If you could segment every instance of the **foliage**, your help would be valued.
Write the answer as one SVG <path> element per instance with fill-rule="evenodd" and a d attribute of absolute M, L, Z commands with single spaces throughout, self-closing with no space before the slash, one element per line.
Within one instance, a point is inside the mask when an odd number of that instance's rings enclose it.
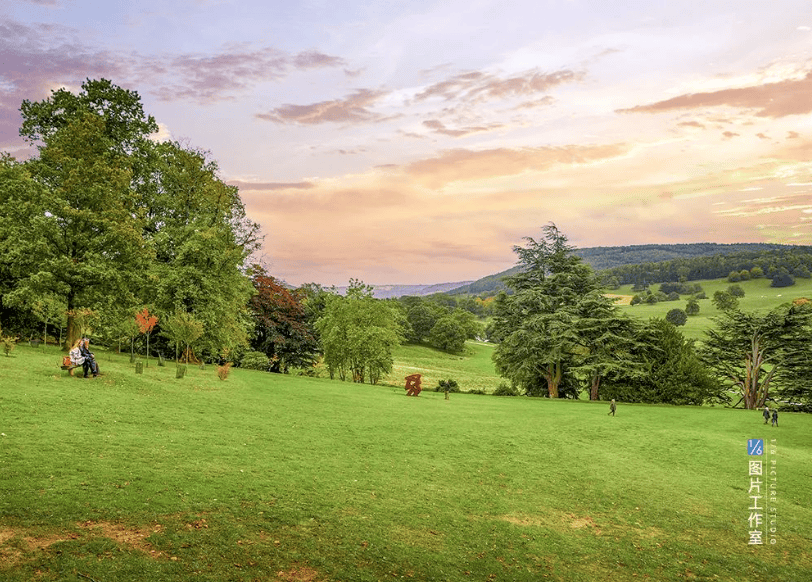
<path fill-rule="evenodd" d="M 675 308 L 670 310 L 667 314 L 665 319 L 672 324 L 676 326 L 680 326 L 684 325 L 687 321 L 687 313 L 684 309 Z"/>
<path fill-rule="evenodd" d="M 745 292 L 741 285 L 730 285 L 727 290 L 730 295 L 737 298 L 741 298 L 745 296 Z M 744 279 L 739 279 L 742 280 Z"/>
<path fill-rule="evenodd" d="M 701 405 L 707 402 L 718 402 L 726 400 L 719 384 L 712 378 L 694 350 L 693 343 L 685 339 L 673 324 L 663 319 L 653 318 L 638 329 L 635 335 L 636 341 L 632 350 L 632 357 L 641 364 L 636 375 L 616 375 L 607 379 L 603 386 L 603 398 L 629 402 L 663 403 L 681 405 Z"/>
<path fill-rule="evenodd" d="M 225 363 L 217 367 L 217 375 L 220 380 L 223 381 L 227 379 L 229 375 L 231 369 L 232 363 L 230 362 L 225 362 Z"/>
<path fill-rule="evenodd" d="M 430 344 L 439 349 L 452 353 L 461 353 L 465 347 L 466 334 L 463 325 L 455 318 L 451 315 L 446 315 L 440 319 L 433 325 L 428 339 Z"/>
<path fill-rule="evenodd" d="M 690 298 L 686 304 L 685 310 L 686 315 L 690 316 L 697 315 L 700 311 L 700 307 L 698 301 L 694 298 Z"/>
<path fill-rule="evenodd" d="M 143 309 L 135 314 L 135 320 L 138 326 L 139 332 L 142 334 L 146 334 L 147 339 L 146 350 L 146 355 L 147 367 L 149 364 L 149 338 L 154 327 L 158 321 L 158 317 L 149 313 L 148 307 L 144 307 Z"/>
<path fill-rule="evenodd" d="M 812 334 L 812 308 L 807 304 L 790 304 L 764 314 L 746 313 L 736 310 L 727 310 L 719 317 L 714 319 L 716 327 L 707 331 L 702 356 L 707 366 L 739 393 L 741 401 L 746 409 L 760 409 L 772 393 L 785 393 L 797 398 L 809 398 L 812 392 L 807 386 L 812 373 L 812 358 L 809 352 L 809 339 Z"/>
<path fill-rule="evenodd" d="M 457 381 L 451 379 L 446 380 L 440 380 L 434 390 L 436 392 L 440 392 L 459 393 L 460 389 Z"/>
<path fill-rule="evenodd" d="M 161 329 L 161 333 L 176 345 L 176 358 L 178 362 L 183 361 L 188 363 L 197 361 L 193 349 L 196 341 L 203 335 L 204 329 L 203 323 L 199 321 L 191 314 L 177 307 L 174 313 L 165 319 Z M 178 349 L 181 345 L 185 347 L 182 357 L 178 358 L 177 355 Z"/>
<path fill-rule="evenodd" d="M 715 291 L 712 300 L 713 305 L 721 311 L 736 310 L 739 304 L 738 299 L 728 291 L 720 291 Z"/>
<path fill-rule="evenodd" d="M 2 329 L 0 329 L 0 341 L 3 345 L 3 349 L 6 356 L 8 357 L 10 356 L 10 352 L 14 350 L 16 346 L 16 342 L 18 341 L 18 337 L 9 336 L 2 333 Z"/>
<path fill-rule="evenodd" d="M 782 269 L 774 275 L 771 279 L 771 286 L 778 288 L 787 287 L 791 286 L 795 284 L 795 279 L 786 269 Z"/>
<path fill-rule="evenodd" d="M 609 300 L 599 292 L 599 281 L 592 270 L 573 254 L 565 236 L 552 224 L 544 227 L 544 240 L 538 241 L 527 238 L 528 246 L 514 248 L 519 256 L 520 273 L 506 279 L 506 284 L 514 290 L 513 295 L 501 294 L 496 300 L 493 334 L 501 340 L 494 352 L 494 361 L 498 372 L 529 395 L 550 397 L 577 396 L 579 388 L 576 376 L 589 377 L 591 392 L 596 393 L 603 375 L 631 365 L 624 357 L 616 358 L 625 352 L 626 341 L 613 342 L 627 325 Z"/>
<path fill-rule="evenodd" d="M 492 392 L 492 395 L 497 396 L 520 396 L 519 391 L 515 387 L 510 385 L 506 382 L 501 382 L 497 388 Z"/>
<path fill-rule="evenodd" d="M 400 311 L 387 302 L 373 298 L 371 288 L 356 280 L 351 280 L 346 297 L 333 295 L 328 298 L 324 313 L 316 325 L 320 335 L 324 360 L 331 378 L 337 375 L 342 381 L 351 378 L 354 382 L 363 383 L 367 378 L 372 385 L 392 369 L 391 349 L 401 341 Z"/>
<path fill-rule="evenodd" d="M 258 351 L 250 351 L 244 354 L 243 354 L 240 360 L 240 367 L 253 370 L 268 371 L 270 368 L 270 361 L 268 357 L 265 353 Z"/>
<path fill-rule="evenodd" d="M 249 303 L 250 312 L 254 323 L 254 333 L 250 344 L 254 350 L 266 354 L 266 362 L 270 358 L 272 372 L 287 373 L 290 367 L 311 368 L 317 360 L 318 345 L 314 330 L 307 316 L 303 302 L 304 294 L 300 291 L 287 289 L 272 277 L 260 265 L 254 265 L 251 279 L 255 292 Z"/>

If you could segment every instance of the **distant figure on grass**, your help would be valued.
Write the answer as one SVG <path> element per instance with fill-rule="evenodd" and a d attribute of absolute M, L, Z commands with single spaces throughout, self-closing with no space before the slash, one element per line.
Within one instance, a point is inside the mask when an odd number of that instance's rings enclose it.
<path fill-rule="evenodd" d="M 763 413 L 764 420 L 764 424 L 768 424 L 770 420 L 770 412 L 769 407 L 765 405 Z"/>
<path fill-rule="evenodd" d="M 612 399 L 610 403 L 610 409 L 608 415 L 610 415 L 615 416 L 616 410 L 616 403 L 614 399 Z"/>
<path fill-rule="evenodd" d="M 772 426 L 778 426 L 778 412 L 775 408 L 772 412 Z"/>
<path fill-rule="evenodd" d="M 407 396 L 418 396 L 422 389 L 421 386 L 421 374 L 413 374 L 405 377 L 406 382 L 405 389 L 407 392 Z"/>
<path fill-rule="evenodd" d="M 97 377 L 99 374 L 98 366 L 95 360 L 94 354 L 89 349 L 89 338 L 82 338 L 80 345 L 80 352 L 83 357 L 83 361 L 82 366 L 83 366 L 84 378 L 88 378 L 88 371 L 92 372 L 93 377 Z"/>

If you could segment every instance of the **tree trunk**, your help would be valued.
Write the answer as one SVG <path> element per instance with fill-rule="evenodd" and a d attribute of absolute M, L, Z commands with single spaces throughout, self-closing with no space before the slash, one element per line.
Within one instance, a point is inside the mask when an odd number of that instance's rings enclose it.
<path fill-rule="evenodd" d="M 62 349 L 65 351 L 69 351 L 78 337 L 78 332 L 75 321 L 75 293 L 71 290 L 67 295 L 66 299 L 67 305 L 67 329 L 66 342 Z"/>
<path fill-rule="evenodd" d="M 559 392 L 558 388 L 562 377 L 562 367 L 560 362 L 556 362 L 548 365 L 545 375 L 548 385 L 548 393 L 550 398 L 559 398 Z"/>
<path fill-rule="evenodd" d="M 590 400 L 599 400 L 599 389 L 601 380 L 601 376 L 597 373 L 592 376 L 590 391 Z"/>

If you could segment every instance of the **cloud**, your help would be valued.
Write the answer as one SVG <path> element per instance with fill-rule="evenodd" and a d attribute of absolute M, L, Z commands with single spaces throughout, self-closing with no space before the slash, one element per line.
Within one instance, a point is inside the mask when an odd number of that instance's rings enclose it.
<path fill-rule="evenodd" d="M 382 98 L 388 92 L 379 90 L 360 89 L 346 98 L 320 102 L 307 105 L 299 105 L 287 104 L 274 109 L 267 113 L 255 114 L 257 118 L 278 123 L 294 123 L 306 125 L 312 125 L 330 122 L 335 123 L 347 123 L 372 122 L 382 120 L 383 116 L 372 111 L 370 107 Z"/>
<path fill-rule="evenodd" d="M 307 181 L 289 183 L 277 182 L 250 182 L 238 180 L 229 180 L 228 184 L 237 187 L 242 190 L 255 191 L 266 191 L 297 190 L 304 190 L 314 188 L 314 183 Z"/>
<path fill-rule="evenodd" d="M 725 139 L 731 139 L 735 137 L 739 137 L 741 135 L 740 134 L 733 132 L 729 131 L 725 131 L 722 135 L 723 135 Z"/>
<path fill-rule="evenodd" d="M 451 129 L 447 127 L 441 121 L 432 119 L 433 120 L 426 120 L 422 122 L 424 126 L 430 129 L 435 133 L 453 137 L 462 137 L 474 134 L 491 131 L 505 126 L 501 124 L 490 124 L 486 126 L 472 126 L 456 129 Z"/>
<path fill-rule="evenodd" d="M 687 122 L 682 122 L 677 125 L 680 127 L 689 127 L 701 129 L 705 129 L 706 126 L 696 121 L 689 121 Z"/>
<path fill-rule="evenodd" d="M 434 98 L 440 98 L 446 100 L 458 100 L 468 102 L 479 102 L 527 96 L 544 92 L 556 86 L 581 80 L 585 74 L 567 69 L 551 73 L 542 73 L 535 69 L 513 77 L 501 78 L 495 75 L 476 71 L 459 74 L 448 79 L 434 84 L 419 92 L 415 97 L 416 102 Z"/>
<path fill-rule="evenodd" d="M 204 103 L 226 100 L 258 83 L 279 79 L 295 71 L 307 71 L 312 69 L 342 67 L 347 65 L 342 58 L 312 50 L 291 54 L 270 47 L 256 48 L 244 44 L 230 45 L 208 53 L 192 53 L 149 55 L 133 52 L 112 52 L 92 47 L 83 42 L 81 32 L 65 26 L 49 24 L 27 25 L 11 20 L 0 21 L 0 53 L 3 57 L 0 73 L 0 140 L 8 130 L 8 118 L 20 119 L 9 108 L 17 109 L 23 98 L 36 99 L 47 97 L 49 89 L 68 84 L 78 85 L 83 79 L 103 77 L 115 79 L 118 84 L 138 84 L 140 93 L 148 92 L 165 101 L 188 100 Z"/>
<path fill-rule="evenodd" d="M 524 172 L 545 170 L 556 164 L 580 165 L 621 156 L 629 150 L 624 144 L 610 144 L 599 146 L 580 146 L 576 145 L 557 147 L 521 148 L 516 149 L 502 148 L 479 151 L 460 149 L 449 150 L 438 156 L 417 161 L 404 167 L 404 172 L 412 176 L 427 187 L 440 188 L 452 182 L 463 181 L 473 181 L 520 174 Z"/>
<path fill-rule="evenodd" d="M 738 88 L 725 89 L 711 92 L 685 94 L 666 100 L 646 105 L 640 105 L 627 109 L 616 110 L 620 113 L 656 113 L 679 110 L 685 110 L 725 106 L 746 109 L 755 109 L 757 117 L 779 118 L 791 115 L 807 114 L 812 112 L 812 72 L 808 72 L 802 79 L 787 79 L 782 81 Z"/>
<path fill-rule="evenodd" d="M 152 70 L 152 80 L 160 86 L 152 92 L 162 100 L 170 101 L 184 99 L 202 102 L 213 102 L 233 98 L 234 94 L 261 82 L 280 79 L 294 70 L 308 70 L 316 68 L 344 66 L 343 59 L 314 51 L 308 51 L 291 55 L 270 47 L 251 50 L 241 46 L 227 47 L 216 54 L 186 54 L 146 59 L 136 65 L 139 76 L 147 78 Z M 171 83 L 160 85 L 162 79 L 171 79 Z"/>

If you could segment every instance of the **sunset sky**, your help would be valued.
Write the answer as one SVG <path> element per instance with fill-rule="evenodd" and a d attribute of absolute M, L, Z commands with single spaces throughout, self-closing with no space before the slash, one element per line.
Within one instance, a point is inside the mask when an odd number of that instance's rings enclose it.
<path fill-rule="evenodd" d="M 261 225 L 265 236 L 262 259 L 270 273 L 293 284 L 345 285 L 351 276 L 371 284 L 426 284 L 477 279 L 506 269 L 516 262 L 511 248 L 552 220 L 577 247 L 704 242 L 769 242 L 812 245 L 812 4 L 807 0 L 626 1 L 540 0 L 279 1 L 275 0 L 15 0 L 0 3 L 0 148 L 21 159 L 30 155 L 18 134 L 20 101 L 44 99 L 59 86 L 77 90 L 84 79 L 104 77 L 139 94 L 165 136 L 211 152 L 225 181 L 238 186 L 250 217 Z"/>

